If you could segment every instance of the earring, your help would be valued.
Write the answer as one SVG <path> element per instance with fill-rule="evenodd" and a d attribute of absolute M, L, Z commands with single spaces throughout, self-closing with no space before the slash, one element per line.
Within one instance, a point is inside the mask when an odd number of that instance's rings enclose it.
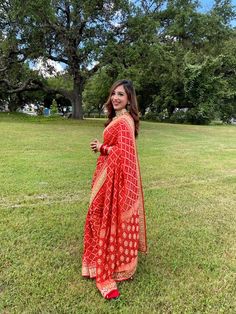
<path fill-rule="evenodd" d="M 127 103 L 126 108 L 129 112 L 130 110 L 130 103 Z"/>

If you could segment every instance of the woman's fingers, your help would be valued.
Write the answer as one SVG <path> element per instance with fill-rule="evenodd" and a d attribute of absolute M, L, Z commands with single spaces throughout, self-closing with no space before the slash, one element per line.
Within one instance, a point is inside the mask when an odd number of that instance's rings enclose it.
<path fill-rule="evenodd" d="M 95 152 L 97 151 L 97 140 L 95 140 L 91 142 L 90 145 L 91 149 Z"/>
<path fill-rule="evenodd" d="M 99 141 L 96 139 L 95 139 L 91 142 L 90 143 L 90 147 L 94 152 L 98 152 L 99 150 L 100 145 L 101 145 Z"/>

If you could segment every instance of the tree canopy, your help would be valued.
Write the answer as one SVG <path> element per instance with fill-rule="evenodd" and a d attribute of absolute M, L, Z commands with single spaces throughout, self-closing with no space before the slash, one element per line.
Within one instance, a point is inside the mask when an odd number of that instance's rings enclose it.
<path fill-rule="evenodd" d="M 25 1 L 23 6 L 21 0 L 9 0 L 0 3 L 0 92 L 1 98 L 15 105 L 10 106 L 13 111 L 27 97 L 38 99 L 48 94 L 60 95 L 72 104 L 74 118 L 82 118 L 84 109 L 87 113 L 94 109 L 100 113 L 104 102 L 108 94 L 108 88 L 114 80 L 127 77 L 133 80 L 136 88 L 141 112 L 143 116 L 162 121 L 166 120 L 176 122 L 208 123 L 217 116 L 226 122 L 236 114 L 236 100 L 235 96 L 236 86 L 236 45 L 235 40 L 236 30 L 231 23 L 235 16 L 235 9 L 230 0 L 216 0 L 211 10 L 203 13 L 197 0 L 147 0 L 137 1 L 119 0 L 115 1 L 87 0 L 52 0 Z M 33 70 L 31 65 L 41 58 L 45 63 L 50 59 L 63 65 L 64 73 L 53 79 L 42 77 L 39 71 Z M 20 101 L 13 101 L 14 96 Z M 52 70 L 49 65 L 48 72 Z"/>

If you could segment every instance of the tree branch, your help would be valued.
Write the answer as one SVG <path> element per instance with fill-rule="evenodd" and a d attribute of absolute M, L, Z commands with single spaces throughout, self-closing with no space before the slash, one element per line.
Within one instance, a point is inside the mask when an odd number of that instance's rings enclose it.
<path fill-rule="evenodd" d="M 5 79 L 2 79 L 0 80 L 0 84 L 4 85 L 2 84 L 8 85 L 6 86 L 10 88 L 11 84 L 9 80 Z"/>
<path fill-rule="evenodd" d="M 0 68 L 0 73 L 1 73 L 5 72 L 8 68 L 8 66 L 7 66 L 3 68 Z"/>
<path fill-rule="evenodd" d="M 33 79 L 31 78 L 27 80 L 19 86 L 16 86 L 12 85 L 10 81 L 6 79 L 1 79 L 0 81 L 0 85 L 3 84 L 5 84 L 7 86 L 8 90 L 6 91 L 8 94 L 12 94 L 19 93 L 27 91 L 35 91 L 40 90 L 44 91 L 48 93 L 57 93 L 62 95 L 66 98 L 70 100 L 72 100 L 73 96 L 72 91 L 69 91 L 58 88 L 58 89 L 51 88 L 47 86 L 41 81 L 37 79 Z"/>
<path fill-rule="evenodd" d="M 39 89 L 38 81 L 34 79 L 29 78 L 29 79 L 25 81 L 22 85 L 18 86 L 16 86 L 12 85 L 10 81 L 6 79 L 2 79 L 0 80 L 0 84 L 5 84 L 8 88 L 7 93 L 10 94 L 19 93 L 24 91 L 28 91 L 37 90 Z"/>
<path fill-rule="evenodd" d="M 70 29 L 70 7 L 68 3 L 65 3 L 65 9 L 60 6 L 58 6 L 56 7 L 57 11 L 61 11 L 66 17 L 66 28 L 69 29 Z"/>
<path fill-rule="evenodd" d="M 100 62 L 99 64 L 98 62 L 93 68 L 87 71 L 88 75 L 91 76 L 97 72 L 101 66 Z"/>
<path fill-rule="evenodd" d="M 55 61 L 64 63 L 68 65 L 69 63 L 68 59 L 66 59 L 62 57 L 57 56 L 57 57 L 52 55 L 52 52 L 50 47 L 49 50 L 47 53 L 47 57 L 52 60 Z"/>

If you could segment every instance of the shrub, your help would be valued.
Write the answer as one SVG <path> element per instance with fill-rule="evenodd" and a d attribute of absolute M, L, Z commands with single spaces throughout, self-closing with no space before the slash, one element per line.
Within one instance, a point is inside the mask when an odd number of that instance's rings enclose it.
<path fill-rule="evenodd" d="M 51 106 L 51 114 L 54 115 L 58 113 L 58 108 L 56 100 L 54 99 Z"/>
<path fill-rule="evenodd" d="M 172 123 L 183 123 L 187 122 L 187 112 L 180 110 L 175 112 L 171 115 L 171 116 L 169 120 Z"/>
<path fill-rule="evenodd" d="M 215 118 L 215 108 L 214 104 L 210 103 L 203 103 L 198 106 L 194 108 L 192 108 L 186 112 L 186 118 L 187 122 L 189 122 L 193 124 L 207 125 L 208 124 Z"/>
<path fill-rule="evenodd" d="M 167 109 L 165 109 L 161 112 L 158 112 L 150 111 L 143 116 L 143 120 L 154 121 L 160 122 L 167 121 L 168 119 L 168 114 Z"/>

